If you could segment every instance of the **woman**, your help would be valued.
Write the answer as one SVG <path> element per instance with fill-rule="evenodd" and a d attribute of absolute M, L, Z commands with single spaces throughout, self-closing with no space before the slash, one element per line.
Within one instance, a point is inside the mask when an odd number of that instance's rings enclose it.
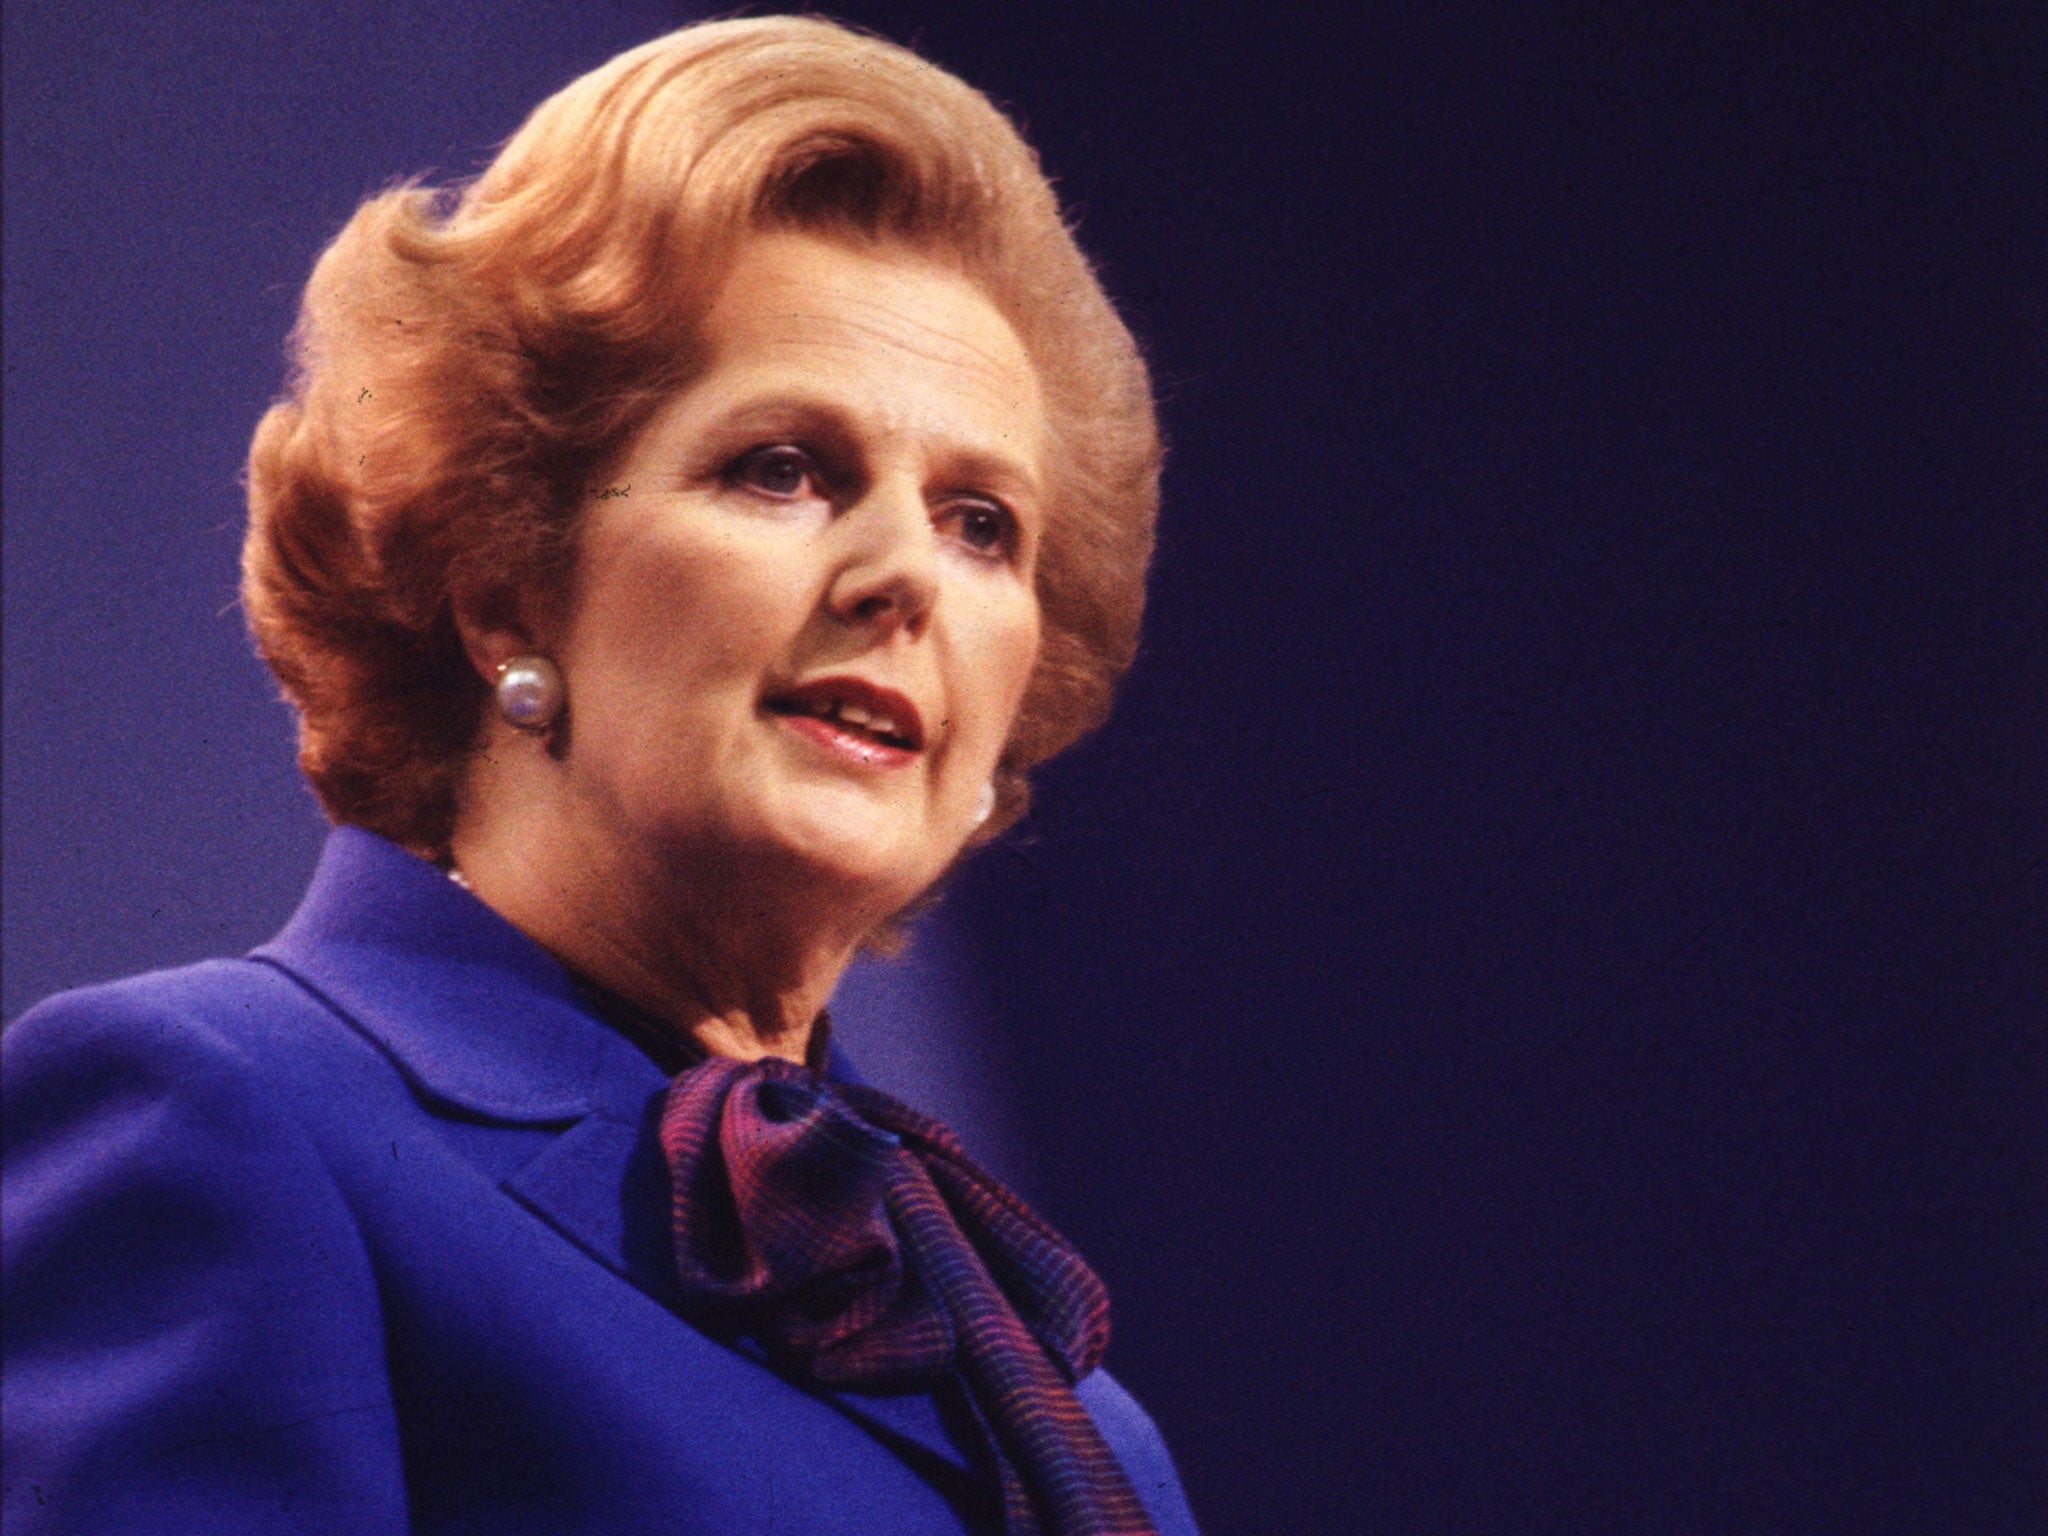
<path fill-rule="evenodd" d="M 1107 1300 L 1079 1257 L 932 1123 L 852 1080 L 828 1043 L 823 1003 L 853 953 L 881 944 L 962 852 L 1022 814 L 1028 771 L 1097 722 L 1133 648 L 1156 495 L 1158 446 L 1143 364 L 1070 239 L 1028 149 L 982 97 L 902 50 L 814 21 L 778 18 L 692 27 L 622 56 L 548 101 L 458 200 L 402 188 L 363 206 L 314 271 L 296 338 L 297 377 L 255 435 L 244 595 L 258 645 L 301 715 L 301 764 L 337 826 L 300 912 L 254 955 L 64 995 L 7 1033 L 8 1524 L 24 1531 L 1192 1531 L 1167 1454 L 1144 1415 L 1100 1368 Z"/>

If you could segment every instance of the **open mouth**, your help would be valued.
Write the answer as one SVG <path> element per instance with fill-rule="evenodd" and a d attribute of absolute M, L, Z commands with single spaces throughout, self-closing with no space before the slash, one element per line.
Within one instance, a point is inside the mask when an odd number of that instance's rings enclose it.
<path fill-rule="evenodd" d="M 865 740 L 900 751 L 917 751 L 923 747 L 923 728 L 915 706 L 902 695 L 855 678 L 831 678 L 815 682 L 765 700 L 767 710 L 786 716 L 802 716 L 823 721 L 859 740 Z"/>

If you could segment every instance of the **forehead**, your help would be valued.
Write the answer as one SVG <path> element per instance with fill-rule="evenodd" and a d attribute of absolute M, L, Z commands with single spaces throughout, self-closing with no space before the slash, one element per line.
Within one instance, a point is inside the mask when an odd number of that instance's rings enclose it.
<path fill-rule="evenodd" d="M 935 413 L 950 425 L 1027 441 L 1035 454 L 1043 430 L 1044 410 L 1037 373 L 1013 327 L 971 280 L 901 248 L 856 249 L 811 236 L 777 233 L 754 236 L 737 251 L 733 268 L 704 319 L 708 372 L 735 384 L 797 383 L 862 397 L 861 403 L 882 418 L 899 418 L 902 425 L 926 425 Z"/>

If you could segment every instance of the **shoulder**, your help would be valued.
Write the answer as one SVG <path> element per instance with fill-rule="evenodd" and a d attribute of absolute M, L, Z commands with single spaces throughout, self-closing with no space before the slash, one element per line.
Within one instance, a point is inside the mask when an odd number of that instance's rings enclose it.
<path fill-rule="evenodd" d="M 171 1276 L 234 1272 L 283 1283 L 286 1272 L 311 1263 L 324 1268 L 317 1288 L 365 1289 L 370 1273 L 356 1219 L 304 1106 L 345 1075 L 350 1057 L 389 1078 L 374 1052 L 289 978 L 253 962 L 223 960 L 62 994 L 26 1013 L 0 1034 L 0 1178 L 4 1178 L 5 1265 L 12 1303 L 39 1298 L 56 1317 L 84 1299 L 67 1277 L 85 1277 L 102 1306 L 122 1284 L 144 1289 Z"/>
<path fill-rule="evenodd" d="M 58 994 L 11 1023 L 0 1037 L 0 1157 L 7 1189 L 5 1224 L 10 1243 L 30 1242 L 59 1227 L 135 1239 L 129 1204 L 148 1196 L 155 1211 L 176 1202 L 190 1222 L 181 1233 L 169 1217 L 148 1216 L 144 1230 L 165 1242 L 164 1259 L 224 1261 L 240 1242 L 247 1263 L 276 1262 L 260 1245 L 285 1233 L 333 1258 L 338 1247 L 356 1245 L 356 1216 L 337 1176 L 329 1121 L 376 1119 L 381 1103 L 408 1101 L 401 1079 L 382 1054 L 296 979 L 260 961 L 226 959 Z"/>
<path fill-rule="evenodd" d="M 116 1114 L 147 1098 L 207 1101 L 230 1097 L 244 1107 L 243 1119 L 265 1099 L 287 1100 L 313 1071 L 302 1058 L 336 1055 L 372 1062 L 377 1054 L 297 980 L 258 960 L 216 960 L 58 994 L 27 1012 L 0 1033 L 0 1075 L 10 1110 L 37 1126 L 87 1109 Z M 10 1155 L 20 1144 L 12 1124 L 7 1139 Z"/>
<path fill-rule="evenodd" d="M 237 1040 L 258 1011 L 275 1001 L 261 969 L 246 962 L 210 962 L 60 994 L 32 1009 L 0 1033 L 0 1073 L 8 1102 L 8 1149 L 11 1156 L 22 1149 L 23 1140 L 86 1110 L 114 1116 L 133 1109 L 138 1100 L 184 1093 L 207 1098 L 209 1086 L 259 1076 L 246 1049 Z"/>
<path fill-rule="evenodd" d="M 259 1529 L 294 1499 L 308 1530 L 335 1528 L 312 1509 L 394 1509 L 389 1388 L 383 1377 L 378 1295 L 369 1255 L 348 1204 L 292 1103 L 289 1079 L 268 1056 L 279 1033 L 325 1038 L 338 1028 L 286 978 L 250 962 L 217 962 L 61 995 L 27 1013 L 0 1036 L 0 1160 L 5 1238 L 8 1518 L 30 1518 L 24 1488 L 34 1490 L 36 1515 L 88 1530 Z M 352 1528 L 383 1529 L 381 1516 Z"/>
<path fill-rule="evenodd" d="M 215 960 L 59 993 L 29 1010 L 0 1033 L 0 1058 L 13 1070 L 42 1066 L 54 1060 L 130 1052 L 201 1058 L 233 1056 L 238 1039 L 257 1033 L 281 1011 L 294 1014 L 315 1008 L 303 989 L 270 967 L 250 960 Z"/>
<path fill-rule="evenodd" d="M 1178 1473 L 1161 1434 L 1147 1412 L 1107 1370 L 1098 1369 L 1077 1383 L 1076 1395 L 1119 1460 L 1161 1536 L 1195 1536 L 1196 1529 Z"/>
<path fill-rule="evenodd" d="M 280 1062 L 280 1042 L 292 1038 L 327 1043 L 337 1025 L 289 979 L 252 962 L 223 960 L 57 995 L 24 1015 L 0 1034 L 0 1130 L 8 1197 L 6 1224 L 10 1241 L 34 1248 L 43 1238 L 157 1236 L 188 1251 L 225 1237 L 229 1209 L 260 1225 L 286 1217 L 294 1227 L 346 1222 L 327 1172 L 290 1103 L 307 1074 Z M 178 1235 L 172 1211 L 209 1220 Z M 140 1202 L 146 1195 L 165 1215 L 146 1214 Z"/>

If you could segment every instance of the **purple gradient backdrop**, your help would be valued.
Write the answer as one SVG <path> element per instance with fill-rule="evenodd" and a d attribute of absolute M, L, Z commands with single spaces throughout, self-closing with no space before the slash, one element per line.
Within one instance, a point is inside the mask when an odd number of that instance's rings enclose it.
<path fill-rule="evenodd" d="M 1020 113 L 1158 364 L 1174 451 L 1149 639 L 1115 723 L 1050 773 L 1030 827 L 969 870 L 918 966 L 854 984 L 880 1060 L 1017 1167 L 1109 1278 L 1120 1309 L 1114 1363 L 1161 1419 L 1212 1531 L 2032 1533 L 2048 1514 L 2048 1149 L 2044 1149 L 2048 827 L 2048 92 L 2040 8 L 1976 5 L 1850 11 L 1460 6 L 1201 17 L 1186 7 L 846 3 L 837 12 L 924 47 Z M 6 1011 L 66 983 L 248 944 L 289 908 L 319 833 L 232 602 L 240 460 L 310 258 L 360 194 L 402 170 L 468 170 L 550 86 L 681 17 L 669 6 L 67 6 L 7 10 Z"/>

